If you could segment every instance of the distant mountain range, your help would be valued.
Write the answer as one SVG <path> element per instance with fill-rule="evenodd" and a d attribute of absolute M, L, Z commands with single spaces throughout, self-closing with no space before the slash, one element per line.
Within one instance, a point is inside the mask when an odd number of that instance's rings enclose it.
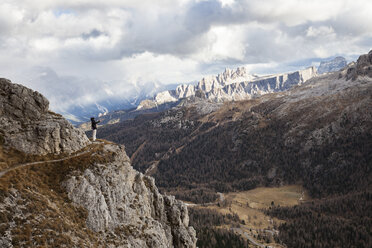
<path fill-rule="evenodd" d="M 110 124 L 133 118 L 139 114 L 147 112 L 156 112 L 161 111 L 178 104 L 181 99 L 196 97 L 204 98 L 214 102 L 232 101 L 250 99 L 269 93 L 278 92 L 287 90 L 296 85 L 300 85 L 307 80 L 318 74 L 340 70 L 346 66 L 346 60 L 342 57 L 337 57 L 331 60 L 322 61 L 317 70 L 315 67 L 311 67 L 293 72 L 268 75 L 258 75 L 248 73 L 247 69 L 243 67 L 239 67 L 234 70 L 226 68 L 225 71 L 217 75 L 211 75 L 206 77 L 195 83 L 183 84 L 164 85 L 153 83 L 147 84 L 135 89 L 132 93 L 122 98 L 100 101 L 88 106 L 75 106 L 63 114 L 72 122 L 76 124 L 88 121 L 91 116 L 99 116 L 102 120 L 102 124 Z"/>
<path fill-rule="evenodd" d="M 301 85 L 302 83 L 316 75 L 316 68 L 312 67 L 294 72 L 262 76 L 248 74 L 246 69 L 244 67 L 240 67 L 235 70 L 225 69 L 224 72 L 215 76 L 211 76 L 201 79 L 196 86 L 183 84 L 178 86 L 175 90 L 164 91 L 157 94 L 152 101 L 146 100 L 141 102 L 137 109 L 152 108 L 164 103 L 171 102 L 175 102 L 185 98 L 197 96 L 216 102 L 232 101 L 249 99 L 269 93 L 284 91 L 296 85 Z"/>
<path fill-rule="evenodd" d="M 179 104 L 181 100 L 198 98 L 217 103 L 228 101 L 233 101 L 250 99 L 270 93 L 284 91 L 289 89 L 294 86 L 300 85 L 309 79 L 317 75 L 315 67 L 310 67 L 306 69 L 294 72 L 260 76 L 253 74 L 249 74 L 244 67 L 240 67 L 235 70 L 227 69 L 222 73 L 215 76 L 209 76 L 202 79 L 195 85 L 191 84 L 182 84 L 178 86 L 173 90 L 168 90 L 158 93 L 151 99 L 142 100 L 136 109 L 123 110 L 111 112 L 107 114 L 100 116 L 101 124 L 112 124 L 129 119 L 133 119 L 137 115 L 145 113 L 163 111 Z M 80 127 L 86 130 L 90 128 L 89 122 L 80 125 Z"/>

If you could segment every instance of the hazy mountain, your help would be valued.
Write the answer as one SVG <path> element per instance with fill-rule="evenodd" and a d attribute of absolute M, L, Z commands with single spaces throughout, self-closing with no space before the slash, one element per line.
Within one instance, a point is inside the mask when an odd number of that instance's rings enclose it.
<path fill-rule="evenodd" d="M 337 71 L 343 69 L 347 64 L 347 62 L 345 58 L 338 56 L 331 60 L 321 62 L 318 68 L 318 73 L 321 74 L 329 72 Z"/>
<path fill-rule="evenodd" d="M 144 100 L 152 97 L 158 92 L 170 89 L 174 89 L 177 85 L 163 85 L 155 83 L 150 82 L 145 84 L 135 85 L 132 86 L 125 95 L 119 97 L 117 96 L 108 96 L 103 100 L 97 101 L 91 104 L 78 105 L 70 106 L 65 112 L 61 113 L 74 124 L 76 124 L 84 122 L 89 121 L 90 117 L 103 116 L 109 113 L 119 111 L 131 109 L 135 108 Z"/>

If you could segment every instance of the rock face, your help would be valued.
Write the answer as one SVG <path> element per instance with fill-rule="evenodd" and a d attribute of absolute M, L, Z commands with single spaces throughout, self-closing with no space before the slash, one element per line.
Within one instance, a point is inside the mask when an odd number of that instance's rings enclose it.
<path fill-rule="evenodd" d="M 372 49 L 368 54 L 362 55 L 358 58 L 357 62 L 349 65 L 345 74 L 345 72 L 341 73 L 341 76 L 346 75 L 346 79 L 350 79 L 354 80 L 359 76 L 365 76 L 372 77 Z"/>
<path fill-rule="evenodd" d="M 39 93 L 20 85 L 11 83 L 8 79 L 0 79 L 0 133 L 3 137 L 4 141 L 4 145 L 29 154 L 37 154 L 41 155 L 51 153 L 71 153 L 81 149 L 89 143 L 89 140 L 81 130 L 73 128 L 71 124 L 60 115 L 48 111 L 49 105 L 48 100 Z"/>
<path fill-rule="evenodd" d="M 176 102 L 181 99 L 193 97 L 202 94 L 204 98 L 214 102 L 219 102 L 250 99 L 254 97 L 270 93 L 287 90 L 293 86 L 301 84 L 307 80 L 317 75 L 315 67 L 310 67 L 304 70 L 297 71 L 292 73 L 279 74 L 264 76 L 250 75 L 244 67 L 241 67 L 234 71 L 226 68 L 223 73 L 216 76 L 211 76 L 201 79 L 196 86 L 192 85 L 179 85 L 176 90 L 166 91 L 157 94 L 152 101 L 153 103 L 149 104 L 150 99 L 140 104 L 140 109 L 143 109 L 145 105 L 154 106 L 168 102 Z"/>
<path fill-rule="evenodd" d="M 123 147 L 116 145 L 105 145 L 103 153 L 111 153 L 114 159 L 108 164 L 96 164 L 83 172 L 75 171 L 69 179 L 63 183 L 70 199 L 75 203 L 88 210 L 87 226 L 97 232 L 103 233 L 105 239 L 115 247 L 126 244 L 122 247 L 196 247 L 196 240 L 194 228 L 190 227 L 187 207 L 172 196 L 164 196 L 159 193 L 153 178 L 145 176 L 132 168 Z M 115 231 L 120 230 L 118 234 L 114 235 Z"/>
<path fill-rule="evenodd" d="M 154 180 L 133 169 L 123 147 L 112 143 L 91 143 L 83 132 L 75 128 L 61 116 L 48 111 L 49 101 L 39 93 L 5 79 L 0 79 L 0 150 L 5 153 L 9 150 L 1 146 L 7 146 L 29 154 L 43 155 L 48 154 L 70 153 L 85 148 L 85 152 L 74 157 L 61 155 L 62 158 L 47 165 L 43 164 L 28 171 L 29 167 L 18 166 L 16 171 L 11 168 L 0 175 L 0 247 L 37 247 L 41 246 L 60 247 L 110 247 L 163 248 L 179 247 L 196 248 L 196 234 L 193 228 L 189 226 L 189 217 L 186 205 L 172 196 L 164 196 L 159 193 Z M 22 228 L 27 221 L 27 242 L 17 234 L 26 232 Z M 6 156 L 17 156 L 10 153 Z"/>
<path fill-rule="evenodd" d="M 321 74 L 329 72 L 337 71 L 343 68 L 347 65 L 347 62 L 345 58 L 339 56 L 331 60 L 327 61 L 322 61 L 319 66 L 318 69 L 318 73 Z"/>

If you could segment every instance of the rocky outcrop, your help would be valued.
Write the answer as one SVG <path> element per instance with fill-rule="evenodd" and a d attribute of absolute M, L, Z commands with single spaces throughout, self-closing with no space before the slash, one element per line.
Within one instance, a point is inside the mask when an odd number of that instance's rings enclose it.
<path fill-rule="evenodd" d="M 343 69 L 346 65 L 347 67 L 347 62 L 345 58 L 339 56 L 329 61 L 322 61 L 319 66 L 318 69 L 318 74 L 322 74 L 324 73 L 337 71 Z"/>
<path fill-rule="evenodd" d="M 116 145 L 106 144 L 100 156 L 111 154 L 113 160 L 108 164 L 95 164 L 83 172 L 75 171 L 63 184 L 71 200 L 76 204 L 88 210 L 87 226 L 93 230 L 102 234 L 104 239 L 114 247 L 127 244 L 123 247 L 196 247 L 196 240 L 194 228 L 190 227 L 187 207 L 172 196 L 164 196 L 159 193 L 153 178 L 145 176 L 132 168 L 123 147 Z"/>
<path fill-rule="evenodd" d="M 372 50 L 367 54 L 361 55 L 358 59 L 356 63 L 353 63 L 349 65 L 346 71 L 346 79 L 350 79 L 354 80 L 359 76 L 365 76 L 372 77 Z"/>
<path fill-rule="evenodd" d="M 183 84 L 176 88 L 176 94 L 178 97 L 179 98 L 185 98 L 196 95 L 195 94 L 195 87 L 193 85 L 189 85 Z"/>
<path fill-rule="evenodd" d="M 251 98 L 269 93 L 287 90 L 293 86 L 301 84 L 307 80 L 317 75 L 315 67 L 310 67 L 306 69 L 290 73 L 279 74 L 264 76 L 250 75 L 244 67 L 233 70 L 227 69 L 222 73 L 215 76 L 206 77 L 199 81 L 197 85 L 180 85 L 174 90 L 161 92 L 156 95 L 153 100 L 146 100 L 146 102 L 141 103 L 138 109 L 142 109 L 146 106 L 154 106 L 168 102 L 176 102 L 182 99 L 195 97 L 201 93 L 205 99 L 215 102 L 219 102 L 250 99 Z M 152 105 L 148 103 L 152 101 Z"/>
<path fill-rule="evenodd" d="M 156 103 L 154 101 L 148 99 L 141 101 L 141 102 L 137 108 L 137 110 L 145 109 L 149 109 L 154 108 L 156 107 Z"/>
<path fill-rule="evenodd" d="M 259 78 L 258 76 L 254 75 L 250 75 L 244 67 L 237 67 L 236 71 L 226 68 L 224 72 L 221 74 L 216 75 L 218 76 L 210 76 L 206 77 L 199 81 L 197 87 L 196 85 L 196 90 L 201 90 L 207 93 L 219 88 L 223 88 L 224 86 L 229 85 L 236 83 L 244 82 L 253 81 Z"/>
<path fill-rule="evenodd" d="M 0 79 L 0 148 L 7 146 L 29 154 L 43 155 L 47 154 L 72 153 L 85 147 L 85 151 L 74 156 L 66 156 L 62 154 L 60 159 L 50 161 L 49 166 L 37 162 L 30 173 L 23 169 L 32 167 L 26 164 L 10 168 L 0 174 L 0 247 L 37 247 L 41 246 L 62 247 L 106 247 L 165 248 L 177 247 L 196 248 L 196 234 L 194 229 L 189 226 L 189 217 L 186 205 L 172 196 L 160 195 L 153 179 L 133 169 L 123 147 L 112 143 L 91 143 L 83 132 L 75 128 L 61 116 L 48 111 L 49 101 L 39 93 L 20 85 L 14 84 L 5 79 Z M 26 240 L 17 234 L 28 232 Z M 18 153 L 10 153 L 5 157 L 12 156 L 17 159 Z M 22 230 L 27 224 L 27 230 Z M 6 154 L 9 149 L 4 149 Z"/>
<path fill-rule="evenodd" d="M 57 154 L 60 153 L 71 153 L 81 149 L 89 143 L 89 141 L 85 134 L 81 130 L 73 128 L 71 124 L 61 116 L 49 111 L 49 101 L 39 93 L 21 85 L 15 84 L 6 79 L 0 79 L 0 134 L 3 138 L 4 145 L 29 154 L 37 154 L 41 155 L 51 153 Z"/>

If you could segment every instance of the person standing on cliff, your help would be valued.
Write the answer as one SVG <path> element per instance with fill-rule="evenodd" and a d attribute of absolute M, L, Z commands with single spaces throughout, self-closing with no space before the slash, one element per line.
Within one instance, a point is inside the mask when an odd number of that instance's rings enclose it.
<path fill-rule="evenodd" d="M 95 121 L 95 118 L 93 117 L 91 117 L 91 125 L 93 133 L 92 138 L 94 142 L 96 140 L 97 126 L 97 125 L 100 121 L 101 120 Z"/>

